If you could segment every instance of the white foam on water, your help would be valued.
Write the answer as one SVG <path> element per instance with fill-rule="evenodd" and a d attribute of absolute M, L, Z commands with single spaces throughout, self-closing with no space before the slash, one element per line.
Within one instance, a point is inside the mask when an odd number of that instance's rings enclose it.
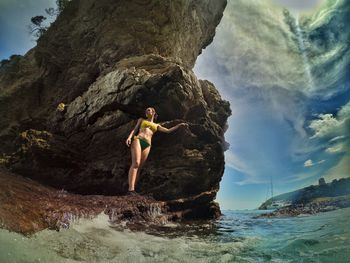
<path fill-rule="evenodd" d="M 251 216 L 238 213 L 229 214 L 224 221 L 219 221 L 216 230 L 208 235 L 206 231 L 194 224 L 182 225 L 171 222 L 166 225 L 170 228 L 158 230 L 152 229 L 137 231 L 126 228 L 126 222 L 117 225 L 113 225 L 106 214 L 102 213 L 92 219 L 83 219 L 75 220 L 68 229 L 62 229 L 58 232 L 51 230 L 43 230 L 28 238 L 16 233 L 0 229 L 0 262 L 54 262 L 157 262 L 272 262 L 279 263 L 300 260 L 307 262 L 311 259 L 315 259 L 321 262 L 344 262 L 340 260 L 350 257 L 349 231 L 348 218 L 350 208 L 303 217 L 297 217 L 268 219 L 274 223 L 268 223 L 265 219 L 253 220 L 252 216 L 257 214 L 251 212 Z"/>
<path fill-rule="evenodd" d="M 248 245 L 240 241 L 220 243 L 198 238 L 181 236 L 174 238 L 150 235 L 142 231 L 131 231 L 130 229 L 116 230 L 111 223 L 108 216 L 103 212 L 93 219 L 83 219 L 75 220 L 68 229 L 61 229 L 59 232 L 46 229 L 35 234 L 29 238 L 23 237 L 19 234 L 0 229 L 0 262 L 95 262 L 214 262 L 231 262 L 241 249 Z M 175 223 L 168 223 L 167 226 L 172 227 L 176 227 Z"/>

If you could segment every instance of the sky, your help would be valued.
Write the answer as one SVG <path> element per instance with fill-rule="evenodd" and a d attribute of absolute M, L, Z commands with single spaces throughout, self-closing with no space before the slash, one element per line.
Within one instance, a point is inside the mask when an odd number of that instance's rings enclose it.
<path fill-rule="evenodd" d="M 321 176 L 328 182 L 336 178 L 349 177 L 350 165 L 350 80 L 346 77 L 349 70 L 350 59 L 348 42 L 350 34 L 348 28 L 341 28 L 350 8 L 344 8 L 345 1 L 312 0 L 308 1 L 294 0 L 228 0 L 227 6 L 212 43 L 200 55 L 193 70 L 198 78 L 210 80 L 219 91 L 223 99 L 230 101 L 232 113 L 228 120 L 229 127 L 225 134 L 225 139 L 231 145 L 225 153 L 225 170 L 216 199 L 220 204 L 221 209 L 254 209 L 271 196 L 270 182 L 273 181 L 273 194 L 277 195 L 316 183 Z M 55 7 L 55 0 L 0 0 L 0 60 L 6 59 L 13 54 L 24 54 L 36 44 L 34 38 L 28 34 L 26 25 L 30 24 L 30 18 L 36 15 L 45 15 L 44 8 Z M 336 12 L 338 14 L 331 24 L 330 19 Z M 289 10 L 290 14 L 286 16 L 283 8 Z"/>
<path fill-rule="evenodd" d="M 31 18 L 38 15 L 42 15 L 48 17 L 44 24 L 48 25 L 52 20 L 46 15 L 45 8 L 56 7 L 55 0 L 0 0 L 0 60 L 7 59 L 14 54 L 24 55 L 28 51 L 36 45 L 35 38 L 29 34 L 29 32 L 26 26 L 31 24 Z"/>
<path fill-rule="evenodd" d="M 216 30 L 216 34 L 213 41 L 198 58 L 194 70 L 198 78 L 207 79 L 215 84 L 223 99 L 230 101 L 232 113 L 228 120 L 229 127 L 225 134 L 225 139 L 231 145 L 225 153 L 225 170 L 217 197 L 221 209 L 254 209 L 271 196 L 271 179 L 273 183 L 273 194 L 277 195 L 317 183 L 320 177 L 324 177 L 326 182 L 350 176 L 350 130 L 350 82 L 346 75 L 349 71 L 349 30 L 342 26 L 349 13 L 349 6 L 343 1 L 299 1 L 277 0 L 272 1 L 229 0 L 222 19 Z M 289 10 L 287 17 L 283 8 Z M 333 32 L 341 32 L 336 37 Z M 330 16 L 337 19 L 330 20 Z"/>

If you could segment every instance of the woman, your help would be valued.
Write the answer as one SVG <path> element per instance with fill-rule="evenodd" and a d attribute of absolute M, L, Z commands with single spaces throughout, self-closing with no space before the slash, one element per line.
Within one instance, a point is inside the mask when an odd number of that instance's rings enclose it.
<path fill-rule="evenodd" d="M 145 114 L 147 119 L 139 118 L 137 123 L 135 127 L 131 132 L 126 141 L 126 145 L 129 147 L 131 145 L 132 162 L 131 166 L 129 170 L 128 181 L 129 184 L 128 195 L 135 195 L 139 194 L 135 190 L 135 186 L 139 178 L 140 173 L 141 169 L 149 154 L 151 147 L 151 141 L 153 134 L 157 131 L 168 133 L 172 132 L 178 129 L 179 127 L 184 126 L 188 127 L 188 123 L 181 123 L 169 129 L 161 126 L 161 125 L 154 122 L 157 117 L 157 113 L 153 107 L 147 107 Z M 140 128 L 138 135 L 133 134 Z"/>

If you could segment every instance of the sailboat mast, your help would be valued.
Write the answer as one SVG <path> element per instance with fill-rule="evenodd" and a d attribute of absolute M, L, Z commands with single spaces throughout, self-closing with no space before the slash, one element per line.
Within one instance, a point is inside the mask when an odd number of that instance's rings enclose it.
<path fill-rule="evenodd" d="M 271 202 L 273 202 L 273 189 L 272 176 L 271 177 Z"/>

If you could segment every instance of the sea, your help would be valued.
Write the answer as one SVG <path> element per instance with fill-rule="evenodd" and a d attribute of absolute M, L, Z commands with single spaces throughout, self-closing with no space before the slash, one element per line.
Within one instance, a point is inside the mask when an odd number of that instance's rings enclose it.
<path fill-rule="evenodd" d="M 112 224 L 108 216 L 102 213 L 93 219 L 80 219 L 72 222 L 70 226 L 59 231 L 45 229 L 28 237 L 0 228 L 0 263 L 59 262 L 150 262 L 255 262 L 291 262 L 306 263 L 310 262 L 339 263 L 350 263 L 350 208 L 345 208 L 313 215 L 300 215 L 296 217 L 274 218 L 254 218 L 259 214 L 268 212 L 259 210 L 222 210 L 223 216 L 217 220 L 191 221 L 184 223 L 168 223 L 163 226 L 146 227 L 132 230 L 125 224 Z"/>

